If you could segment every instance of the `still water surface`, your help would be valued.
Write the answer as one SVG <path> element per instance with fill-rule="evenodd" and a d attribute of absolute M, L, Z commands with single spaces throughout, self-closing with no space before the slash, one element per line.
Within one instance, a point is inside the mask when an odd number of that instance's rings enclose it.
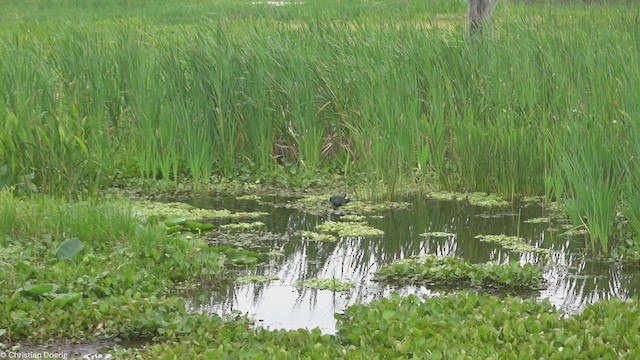
<path fill-rule="evenodd" d="M 263 211 L 270 214 L 261 220 L 267 224 L 267 231 L 278 235 L 258 243 L 253 249 L 262 253 L 277 251 L 283 253 L 253 267 L 239 270 L 239 275 L 276 276 L 280 279 L 264 284 L 230 284 L 202 288 L 188 299 L 189 310 L 225 315 L 235 312 L 248 313 L 259 325 L 272 329 L 320 328 L 324 333 L 335 333 L 335 314 L 343 311 L 347 306 L 389 296 L 393 291 L 403 294 L 437 295 L 437 290 L 421 287 L 385 288 L 371 281 L 373 274 L 383 265 L 400 259 L 423 254 L 452 255 L 474 263 L 493 261 L 501 263 L 512 261 L 536 263 L 541 266 L 546 280 L 545 289 L 532 294 L 539 299 L 548 298 L 552 304 L 569 314 L 577 312 L 590 303 L 612 297 L 626 299 L 637 294 L 640 288 L 640 272 L 621 265 L 589 261 L 583 254 L 584 236 L 570 238 L 561 235 L 563 230 L 551 231 L 558 224 L 542 223 L 525 223 L 527 219 L 547 216 L 540 206 L 494 209 L 479 208 L 452 201 L 435 201 L 418 198 L 396 200 L 412 203 L 408 210 L 388 210 L 378 213 L 383 218 L 368 218 L 366 223 L 385 232 L 383 237 L 343 237 L 332 243 L 305 240 L 295 234 L 296 230 L 314 230 L 315 226 L 329 220 L 340 221 L 337 215 L 317 216 L 253 201 L 241 201 L 218 198 L 210 201 L 199 199 L 191 202 L 198 207 L 236 211 Z M 483 234 L 515 235 L 525 238 L 530 245 L 552 249 L 552 261 L 544 260 L 540 254 L 511 252 L 497 244 L 482 242 L 473 237 Z M 328 290 L 298 289 L 294 283 L 311 278 L 335 278 L 357 282 L 357 286 L 350 292 L 336 293 Z M 433 238 L 421 234 L 438 231 L 454 234 L 447 237 Z M 268 202 L 292 201 L 273 198 Z"/>

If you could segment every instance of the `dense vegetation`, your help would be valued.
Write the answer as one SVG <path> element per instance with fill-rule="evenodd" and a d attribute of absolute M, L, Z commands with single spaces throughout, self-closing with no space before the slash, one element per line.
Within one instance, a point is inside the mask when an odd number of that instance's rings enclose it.
<path fill-rule="evenodd" d="M 225 256 L 196 238 L 168 237 L 162 224 L 143 223 L 126 208 L 98 202 L 101 189 L 144 179 L 160 179 L 171 186 L 186 178 L 196 187 L 219 179 L 268 180 L 291 174 L 315 179 L 339 174 L 348 179 L 362 175 L 374 182 L 382 180 L 390 195 L 402 183 L 418 184 L 434 180 L 446 190 L 491 192 L 511 199 L 519 195 L 539 195 L 561 202 L 574 223 L 589 230 L 592 250 L 607 253 L 624 240 L 636 258 L 640 247 L 640 107 L 636 89 L 640 87 L 640 6 L 626 3 L 579 5 L 509 3 L 498 7 L 492 36 L 468 41 L 463 0 L 356 1 L 316 0 L 282 6 L 238 1 L 115 0 L 0 0 L 0 205 L 0 350 L 18 341 L 78 340 L 99 337 L 152 338 L 158 342 L 141 355 L 150 357 L 194 355 L 292 358 L 305 357 L 495 357 L 638 357 L 638 304 L 614 300 L 592 305 L 580 315 L 564 319 L 548 303 L 468 294 L 425 300 L 396 297 L 350 308 L 339 321 L 337 336 L 322 335 L 317 331 L 270 331 L 252 328 L 246 318 L 229 323 L 217 317 L 187 314 L 182 298 L 168 294 L 186 280 L 208 279 L 223 272 Z M 71 203 L 33 194 L 37 192 L 76 201 Z M 522 277 L 540 280 L 528 267 Z"/>
<path fill-rule="evenodd" d="M 104 205 L 84 202 L 73 204 L 48 199 L 20 200 L 3 191 L 0 195 L 0 254 L 0 334 L 8 339 L 27 339 L 31 341 L 46 341 L 50 339 L 84 339 L 96 337 L 119 336 L 127 338 L 153 336 L 167 314 L 184 308 L 183 300 L 176 297 L 167 297 L 168 291 L 176 288 L 184 280 L 197 278 L 204 279 L 222 272 L 224 259 L 201 240 L 188 240 L 183 237 L 167 237 L 165 228 L 157 226 L 144 226 L 127 210 L 114 205 Z M 81 241 L 81 251 L 64 252 L 64 243 L 71 243 Z"/>
<path fill-rule="evenodd" d="M 264 178 L 275 172 L 300 171 L 318 176 L 329 173 L 358 174 L 385 181 L 390 192 L 401 179 L 424 179 L 433 172 L 443 188 L 494 192 L 501 195 L 536 194 L 565 201 L 575 223 L 587 226 L 596 247 L 607 253 L 614 230 L 615 212 L 622 210 L 635 237 L 640 231 L 638 148 L 638 100 L 634 91 L 640 82 L 638 8 L 618 5 L 566 6 L 513 4 L 498 8 L 494 37 L 473 43 L 466 40 L 463 2 L 341 2 L 317 0 L 300 5 L 280 6 L 226 2 L 159 2 L 93 1 L 7 2 L 2 7 L 0 86 L 3 90 L 0 106 L 0 169 L 1 184 L 79 196 L 113 184 L 116 179 L 135 177 L 173 179 L 185 176 L 200 184 L 215 175 L 227 177 L 245 173 Z M 82 19 L 72 24 L 65 20 L 82 14 Z"/>
<path fill-rule="evenodd" d="M 536 266 L 531 264 L 521 265 L 515 262 L 499 265 L 491 262 L 482 264 L 471 264 L 454 257 L 438 257 L 434 255 L 426 255 L 420 258 L 403 259 L 384 266 L 375 275 L 375 280 L 386 283 L 407 283 L 428 286 L 479 286 L 499 288 L 507 287 L 512 290 L 533 289 L 540 288 L 543 281 L 540 269 Z"/>

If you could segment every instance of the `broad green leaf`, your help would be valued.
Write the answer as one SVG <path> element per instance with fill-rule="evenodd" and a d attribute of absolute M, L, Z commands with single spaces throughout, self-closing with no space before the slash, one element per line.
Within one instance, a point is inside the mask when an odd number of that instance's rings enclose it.
<path fill-rule="evenodd" d="M 52 304 L 59 307 L 63 307 L 68 304 L 72 304 L 79 300 L 81 296 L 81 293 L 63 293 L 65 294 L 60 294 L 56 295 L 54 299 L 52 300 Z"/>
<path fill-rule="evenodd" d="M 26 284 L 23 286 L 23 290 L 30 295 L 36 296 L 40 296 L 46 293 L 53 292 L 59 287 L 55 284 L 48 283 L 46 284 L 39 284 L 35 285 L 31 284 Z"/>
<path fill-rule="evenodd" d="M 70 259 L 82 250 L 84 246 L 83 242 L 79 238 L 75 237 L 74 238 L 70 238 L 62 242 L 59 247 L 57 252 L 57 256 L 62 259 Z"/>

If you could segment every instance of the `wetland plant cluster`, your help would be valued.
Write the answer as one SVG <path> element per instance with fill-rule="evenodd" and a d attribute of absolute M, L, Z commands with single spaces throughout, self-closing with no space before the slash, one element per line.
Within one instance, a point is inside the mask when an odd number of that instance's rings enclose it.
<path fill-rule="evenodd" d="M 634 91 L 640 84 L 640 61 L 637 55 L 639 10 L 637 5 L 556 6 L 517 3 L 498 10 L 494 37 L 469 42 L 466 38 L 463 1 L 345 2 L 314 0 L 294 6 L 273 7 L 234 2 L 171 1 L 111 1 L 108 11 L 102 1 L 44 2 L 36 12 L 33 2 L 0 2 L 0 146 L 0 352 L 21 342 L 77 341 L 111 337 L 154 339 L 144 350 L 116 349 L 116 357 L 177 358 L 406 358 L 514 358 L 530 356 L 549 358 L 638 358 L 640 320 L 637 301 L 608 300 L 588 306 L 581 314 L 565 317 L 548 303 L 463 292 L 427 299 L 397 296 L 351 307 L 338 317 L 337 335 L 321 334 L 319 330 L 273 331 L 254 326 L 246 317 L 227 318 L 187 312 L 184 299 L 174 293 L 196 281 L 215 282 L 228 267 L 256 264 L 261 255 L 231 245 L 211 246 L 200 235 L 205 232 L 229 233 L 265 227 L 256 214 L 174 207 L 170 213 L 96 200 L 102 188 L 158 179 L 175 188 L 180 179 L 188 179 L 196 187 L 208 184 L 212 176 L 256 181 L 340 175 L 350 178 L 363 174 L 375 184 L 381 179 L 390 193 L 404 184 L 435 178 L 442 189 L 490 192 L 502 196 L 541 195 L 561 202 L 573 223 L 588 229 L 591 249 L 606 253 L 624 239 L 636 257 L 640 232 L 640 191 L 638 99 Z M 406 281 L 425 285 L 454 283 L 481 287 L 536 288 L 541 282 L 540 271 L 532 265 L 469 264 L 454 258 L 427 257 L 400 261 L 383 268 L 376 276 L 381 282 Z M 370 237 L 383 234 L 368 226 L 349 203 L 340 208 L 354 223 L 327 222 L 314 233 L 299 233 L 299 237 L 329 241 L 360 226 Z M 354 285 L 333 279 L 316 279 L 299 285 L 340 291 Z M 248 223 L 216 225 L 195 220 L 211 217 L 253 219 Z M 268 282 L 275 278 L 244 277 L 237 282 Z M 68 16 L 82 13 L 86 18 L 71 27 Z M 38 192 L 75 200 L 72 202 L 34 194 Z M 516 237 L 509 240 L 514 250 L 523 248 Z M 303 206 L 318 205 L 311 197 Z"/>
<path fill-rule="evenodd" d="M 429 254 L 418 258 L 403 259 L 382 267 L 375 275 L 374 279 L 384 283 L 407 284 L 427 286 L 479 286 L 492 288 L 529 289 L 537 289 L 541 287 L 543 280 L 540 269 L 536 266 L 529 263 L 522 265 L 516 262 L 500 265 L 490 262 L 482 264 L 471 264 L 454 257 L 441 257 Z"/>
<path fill-rule="evenodd" d="M 163 1 L 134 8 L 128 1 L 111 1 L 113 9 L 106 11 L 99 1 L 69 2 L 60 9 L 45 5 L 36 11 L 30 1 L 2 7 L 0 15 L 7 19 L 0 28 L 0 88 L 4 89 L 0 103 L 0 185 L 82 197 L 112 183 L 138 177 L 172 181 L 185 176 L 200 185 L 214 175 L 228 177 L 248 175 L 261 179 L 302 172 L 314 177 L 335 173 L 383 179 L 390 193 L 403 180 L 419 181 L 434 174 L 444 189 L 485 191 L 508 197 L 535 194 L 564 202 L 573 222 L 588 229 L 592 249 L 606 253 L 614 246 L 609 240 L 636 239 L 640 236 L 640 170 L 637 164 L 640 134 L 636 90 L 640 83 L 640 61 L 637 55 L 638 6 L 620 3 L 580 6 L 516 3 L 499 8 L 493 37 L 471 42 L 465 36 L 464 2 L 341 2 L 314 0 L 291 6 L 229 2 Z M 70 26 L 65 20 L 75 12 L 86 14 L 86 20 Z"/>
<path fill-rule="evenodd" d="M 532 354 L 544 358 L 607 357 L 634 358 L 638 356 L 636 344 L 640 339 L 640 312 L 635 301 L 608 300 L 588 306 L 583 313 L 565 318 L 546 301 L 540 302 L 509 297 L 503 298 L 464 291 L 423 300 L 415 296 L 401 297 L 395 294 L 390 298 L 352 306 L 338 316 L 336 335 L 322 334 L 319 329 L 273 330 L 257 327 L 245 316 L 220 317 L 214 314 L 187 312 L 184 299 L 175 291 L 195 282 L 217 282 L 226 267 L 252 266 L 259 261 L 256 253 L 226 245 L 212 247 L 201 240 L 199 227 L 185 228 L 178 232 L 168 231 L 166 222 L 147 216 L 123 203 L 103 204 L 80 202 L 72 204 L 44 197 L 17 198 L 7 191 L 0 193 L 0 230 L 4 235 L 0 240 L 0 349 L 14 349 L 15 344 L 27 342 L 84 341 L 98 338 L 153 339 L 145 349 L 115 349 L 112 354 L 117 358 L 335 358 L 396 358 L 400 357 L 511 358 Z M 429 286 L 451 284 L 486 288 L 535 289 L 541 284 L 540 269 L 530 264 L 471 264 L 452 257 L 427 257 L 401 260 L 384 267 L 374 276 L 387 284 L 403 282 Z M 297 286 L 345 292 L 355 284 L 337 279 L 309 279 Z M 273 281 L 275 277 L 247 276 L 236 278 L 237 283 L 261 283 Z M 181 211 L 193 211 L 185 205 Z"/>
<path fill-rule="evenodd" d="M 168 329 L 159 337 L 166 342 L 149 346 L 146 350 L 132 353 L 151 358 L 170 358 L 187 356 L 197 358 L 247 358 L 264 359 L 268 358 L 289 359 L 298 358 L 321 359 L 403 358 L 512 359 L 533 357 L 550 359 L 589 358 L 633 359 L 640 355 L 638 347 L 640 318 L 637 303 L 615 300 L 589 305 L 582 314 L 565 318 L 546 301 L 540 302 L 509 297 L 501 299 L 488 295 L 462 292 L 455 295 L 449 295 L 423 300 L 415 296 L 402 297 L 395 295 L 390 299 L 377 300 L 367 305 L 355 305 L 348 308 L 344 314 L 338 315 L 338 331 L 336 335 L 322 334 L 318 329 L 280 330 L 270 331 L 259 327 L 254 329 L 244 318 L 233 322 L 221 322 L 218 317 L 187 316 L 179 322 L 170 324 Z M 134 355 L 129 351 L 121 350 L 121 356 Z M 609 314 L 604 320 L 600 314 Z"/>

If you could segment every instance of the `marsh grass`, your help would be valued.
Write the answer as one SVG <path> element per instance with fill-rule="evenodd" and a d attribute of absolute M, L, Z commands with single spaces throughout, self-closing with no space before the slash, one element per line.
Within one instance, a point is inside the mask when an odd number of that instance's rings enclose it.
<path fill-rule="evenodd" d="M 27 17 L 29 4 L 15 4 L 3 9 L 15 26 L 0 27 L 0 88 L 4 89 L 0 110 L 0 166 L 7 165 L 15 182 L 32 176 L 40 191 L 66 194 L 81 198 L 107 185 L 116 174 L 174 181 L 185 175 L 197 185 L 216 175 L 232 177 L 242 168 L 265 173 L 284 170 L 289 172 L 367 174 L 373 184 L 384 184 L 389 198 L 401 182 L 423 179 L 434 173 L 444 189 L 492 192 L 505 197 L 545 193 L 549 199 L 577 201 L 575 212 L 587 217 L 591 234 L 603 250 L 612 234 L 611 209 L 638 202 L 637 182 L 629 178 L 637 166 L 627 164 L 636 157 L 638 102 L 635 90 L 640 84 L 640 61 L 637 56 L 639 8 L 619 5 L 570 6 L 513 4 L 498 9 L 494 36 L 469 43 L 466 38 L 463 2 L 357 3 L 310 1 L 302 5 L 273 7 L 225 2 L 166 2 L 125 3 L 105 13 L 100 2 L 61 2 L 70 12 L 87 11 L 87 21 L 74 25 L 65 22 L 65 15 L 45 4 L 43 12 Z M 607 179 L 578 180 L 584 174 L 595 174 L 591 164 L 608 163 L 611 155 L 592 144 L 618 143 L 616 165 L 627 170 L 610 172 Z M 425 25 L 446 19 L 445 27 Z M 586 188 L 595 198 L 584 201 Z"/>

